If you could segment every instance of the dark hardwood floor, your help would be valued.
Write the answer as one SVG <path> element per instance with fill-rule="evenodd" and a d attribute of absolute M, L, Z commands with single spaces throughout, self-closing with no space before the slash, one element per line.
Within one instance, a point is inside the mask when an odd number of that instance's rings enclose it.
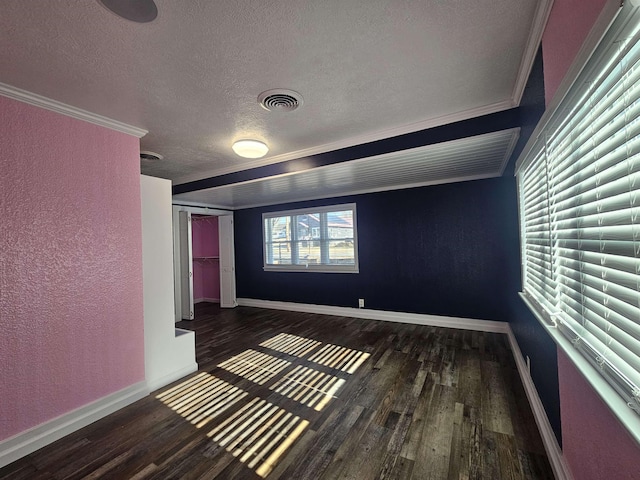
<path fill-rule="evenodd" d="M 225 311 L 212 304 L 198 304 L 194 321 L 177 324 L 196 331 L 198 372 L 163 389 L 0 470 L 0 479 L 65 479 L 70 478 L 167 479 L 173 478 L 268 479 L 552 479 L 553 475 L 504 335 L 242 307 Z"/>

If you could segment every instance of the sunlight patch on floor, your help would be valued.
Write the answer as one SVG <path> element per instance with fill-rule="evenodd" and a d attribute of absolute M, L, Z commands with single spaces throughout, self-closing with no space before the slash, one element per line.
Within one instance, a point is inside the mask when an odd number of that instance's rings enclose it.
<path fill-rule="evenodd" d="M 318 346 L 321 345 L 321 342 L 298 336 L 284 333 L 282 333 L 274 337 L 261 343 L 260 346 L 288 354 L 294 356 L 303 357 Z"/>
<path fill-rule="evenodd" d="M 309 358 L 310 361 L 351 374 L 355 372 L 370 355 L 369 353 L 359 351 L 331 344 L 327 344 L 321 349 Z"/>
<path fill-rule="evenodd" d="M 310 368 L 298 365 L 295 369 L 270 387 L 274 391 L 318 411 L 322 410 L 336 395 L 345 382 L 344 380 L 320 371 Z"/>
<path fill-rule="evenodd" d="M 274 467 L 279 459 L 299 436 L 309 424 L 309 422 L 277 406 L 262 399 L 256 398 L 208 433 L 212 439 L 262 477 L 266 477 Z"/>
<path fill-rule="evenodd" d="M 292 363 L 251 349 L 249 349 L 217 365 L 230 372 L 248 379 L 258 384 L 262 385 L 275 376 Z"/>
<path fill-rule="evenodd" d="M 207 436 L 262 477 L 267 476 L 287 450 L 309 425 L 309 421 L 260 397 L 261 393 L 252 394 L 206 372 L 202 372 L 158 394 L 156 398 L 200 429 L 221 415 L 220 423 L 211 426 Z M 263 342 L 258 346 L 275 351 L 273 356 L 250 348 L 218 364 L 219 368 L 260 385 L 273 381 L 264 391 L 272 391 L 318 412 L 328 405 L 345 385 L 345 373 L 352 374 L 370 357 L 369 353 L 285 333 L 281 333 Z M 288 360 L 276 357 L 276 351 L 290 356 Z M 274 402 L 277 395 L 270 395 L 269 399 Z M 228 411 L 234 404 L 237 411 Z M 302 358 L 311 355 L 308 359 Z"/>
<path fill-rule="evenodd" d="M 198 428 L 204 426 L 224 411 L 248 395 L 248 393 L 232 385 L 205 372 L 203 372 L 156 396 L 162 402 Z"/>

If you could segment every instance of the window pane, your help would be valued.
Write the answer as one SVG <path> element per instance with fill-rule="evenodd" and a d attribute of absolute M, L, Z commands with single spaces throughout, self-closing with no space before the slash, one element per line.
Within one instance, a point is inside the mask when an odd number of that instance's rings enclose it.
<path fill-rule="evenodd" d="M 297 242 L 298 252 L 298 259 L 297 264 L 305 265 L 320 264 L 321 262 L 321 252 L 320 241 L 316 240 L 305 240 Z"/>
<path fill-rule="evenodd" d="M 281 264 L 290 265 L 292 262 L 292 253 L 291 242 L 282 241 L 271 243 L 266 245 L 267 251 L 268 264 L 274 264 L 276 265 Z"/>
<path fill-rule="evenodd" d="M 295 216 L 297 240 L 303 240 L 305 241 L 313 239 L 320 239 L 320 213 L 308 213 L 310 214 L 297 215 Z"/>
<path fill-rule="evenodd" d="M 329 264 L 351 265 L 355 264 L 355 258 L 354 243 L 352 239 L 345 239 L 343 240 L 331 240 L 328 242 L 329 258 Z"/>
<path fill-rule="evenodd" d="M 267 242 L 291 241 L 291 216 L 282 216 L 280 217 L 274 217 L 265 219 L 265 237 Z"/>
<path fill-rule="evenodd" d="M 266 242 L 265 246 L 266 260 L 265 264 L 276 265 L 280 264 L 289 265 L 292 263 L 292 245 L 291 216 L 276 216 L 264 220 L 265 236 Z"/>
<path fill-rule="evenodd" d="M 345 211 L 327 212 L 328 234 L 329 239 L 353 239 L 353 210 L 347 210 Z"/>

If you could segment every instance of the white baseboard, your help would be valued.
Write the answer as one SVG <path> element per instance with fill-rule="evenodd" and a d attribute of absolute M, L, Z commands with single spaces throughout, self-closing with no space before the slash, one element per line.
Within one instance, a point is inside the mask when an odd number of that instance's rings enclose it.
<path fill-rule="evenodd" d="M 503 322 L 422 314 L 343 307 L 285 302 L 243 298 L 237 298 L 238 306 L 244 306 L 311 313 L 385 321 L 442 327 L 498 333 L 508 333 L 508 322 Z"/>
<path fill-rule="evenodd" d="M 220 303 L 220 299 L 218 298 L 209 298 L 206 297 L 202 298 L 194 299 L 194 304 L 197 303 L 205 302 L 216 303 Z"/>
<path fill-rule="evenodd" d="M 0 442 L 0 467 L 7 465 L 63 437 L 100 419 L 148 395 L 149 391 L 146 382 L 143 381 L 111 394 L 39 425 Z"/>
<path fill-rule="evenodd" d="M 507 332 L 510 346 L 513 353 L 517 368 L 536 421 L 550 463 L 557 480 L 574 480 L 549 421 L 545 410 L 529 372 L 514 334 L 509 325 Z"/>
<path fill-rule="evenodd" d="M 198 371 L 198 364 L 195 362 L 184 367 L 171 372 L 161 377 L 147 382 L 149 392 L 152 392 L 161 388 L 192 373 Z"/>

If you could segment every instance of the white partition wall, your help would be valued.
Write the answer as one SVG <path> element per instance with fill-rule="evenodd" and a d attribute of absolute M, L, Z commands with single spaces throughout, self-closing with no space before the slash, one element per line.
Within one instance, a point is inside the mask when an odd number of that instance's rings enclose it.
<path fill-rule="evenodd" d="M 197 370 L 195 359 L 195 336 L 193 332 L 175 328 L 174 317 L 173 231 L 172 224 L 171 181 L 141 175 L 142 234 L 143 248 L 143 280 L 145 347 L 145 368 L 146 380 L 150 390 L 159 388 Z"/>

